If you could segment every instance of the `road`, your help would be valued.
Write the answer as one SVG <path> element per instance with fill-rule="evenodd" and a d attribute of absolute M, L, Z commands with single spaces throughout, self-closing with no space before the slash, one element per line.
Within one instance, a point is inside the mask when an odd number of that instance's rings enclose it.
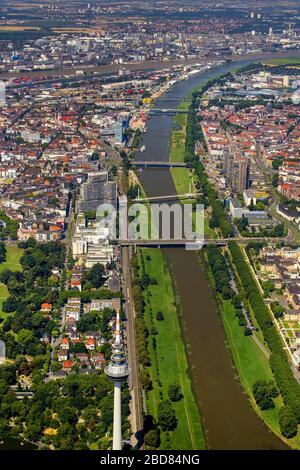
<path fill-rule="evenodd" d="M 204 246 L 212 244 L 213 245 L 222 246 L 227 245 L 227 243 L 231 241 L 235 241 L 238 243 L 261 242 L 268 242 L 272 244 L 275 244 L 279 242 L 283 242 L 290 241 L 290 237 L 232 237 L 230 238 L 202 239 L 187 239 L 183 238 L 179 239 L 162 239 L 164 238 L 156 239 L 131 238 L 125 239 L 119 239 L 115 242 L 122 247 L 134 246 L 149 247 L 159 247 L 163 246 L 168 247 L 186 247 L 188 244 L 197 249 L 200 249 Z"/>
<path fill-rule="evenodd" d="M 252 331 L 252 335 L 250 337 L 257 345 L 266 356 L 268 358 L 270 357 L 270 353 L 268 349 L 261 342 L 256 335 L 255 330 L 252 319 L 244 304 L 242 300 L 241 301 L 242 311 L 244 315 L 245 319 L 247 323 L 247 327 Z M 239 295 L 239 290 L 236 281 L 235 276 L 228 262 L 227 263 L 229 273 L 231 277 L 231 287 L 234 292 Z"/>
<path fill-rule="evenodd" d="M 131 371 L 129 378 L 129 385 L 131 392 L 132 399 L 130 404 L 131 406 L 131 422 L 133 434 L 132 443 L 135 448 L 142 449 L 143 447 L 143 438 L 142 434 L 143 426 L 143 411 L 141 395 L 141 388 L 139 374 L 139 368 L 137 356 L 136 338 L 135 331 L 135 312 L 132 293 L 132 289 L 130 267 L 130 248 L 124 246 L 121 253 L 122 259 L 123 283 L 123 287 L 125 299 L 126 301 L 125 308 L 127 319 L 127 337 L 128 359 L 129 367 Z"/>
<path fill-rule="evenodd" d="M 282 347 L 287 351 L 289 358 L 290 356 L 290 361 L 293 366 L 292 369 L 294 374 L 298 381 L 299 379 L 298 377 L 297 364 L 289 346 L 283 333 L 279 323 L 277 319 L 276 319 L 272 310 L 269 304 L 270 303 L 265 302 L 266 307 L 267 307 L 272 318 L 274 324 L 282 340 L 284 346 Z M 264 292 L 261 286 L 260 282 L 252 265 L 245 250 L 243 250 L 243 252 L 244 258 L 248 265 L 258 288 L 262 296 L 264 295 Z"/>
<path fill-rule="evenodd" d="M 277 209 L 278 204 L 282 201 L 280 195 L 272 185 L 271 177 L 274 173 L 271 169 L 266 167 L 263 160 L 263 156 L 260 150 L 258 145 L 257 147 L 257 156 L 253 158 L 257 167 L 261 173 L 264 177 L 266 185 L 268 185 L 270 194 L 272 198 L 272 202 L 269 208 L 267 206 L 267 209 L 270 215 L 285 225 L 288 230 L 288 235 L 286 241 L 300 242 L 300 232 L 298 227 L 294 224 L 278 214 Z"/>

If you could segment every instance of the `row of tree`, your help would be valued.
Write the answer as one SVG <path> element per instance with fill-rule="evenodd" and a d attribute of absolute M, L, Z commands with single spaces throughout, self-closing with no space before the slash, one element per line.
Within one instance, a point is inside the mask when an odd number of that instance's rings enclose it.
<path fill-rule="evenodd" d="M 209 181 L 203 164 L 199 161 L 199 157 L 195 153 L 195 145 L 197 141 L 202 142 L 205 146 L 205 142 L 197 114 L 199 103 L 198 98 L 200 98 L 206 90 L 218 81 L 221 81 L 228 76 L 224 76 L 224 77 L 208 81 L 200 90 L 193 93 L 192 101 L 189 110 L 186 129 L 185 152 L 185 161 L 191 169 L 193 169 L 198 181 L 196 184 L 197 190 L 203 193 L 204 202 L 212 207 L 212 215 L 210 223 L 210 227 L 220 229 L 224 237 L 230 237 L 234 235 L 233 229 L 225 212 L 223 203 L 219 200 L 216 192 Z"/>
<path fill-rule="evenodd" d="M 216 290 L 222 295 L 223 299 L 228 299 L 232 297 L 233 293 L 232 289 L 230 287 L 230 282 L 231 278 L 225 258 L 220 251 L 215 245 L 209 245 L 207 248 L 207 255 L 209 266 L 214 278 Z"/>
<path fill-rule="evenodd" d="M 19 223 L 16 221 L 7 216 L 3 211 L 0 211 L 0 220 L 4 222 L 5 223 L 2 228 L 1 226 L 0 233 L 0 239 L 4 240 L 5 239 L 9 237 L 10 238 L 16 240 L 17 238 L 17 232 L 19 227 Z"/>
<path fill-rule="evenodd" d="M 239 275 L 243 289 L 256 318 L 271 353 L 270 358 L 270 364 L 279 390 L 284 400 L 285 406 L 285 411 L 281 411 L 281 415 L 284 415 L 284 419 L 280 420 L 282 434 L 287 437 L 291 437 L 297 433 L 297 427 L 294 422 L 300 423 L 300 386 L 294 376 L 284 349 L 279 335 L 272 321 L 271 315 L 264 301 L 255 281 L 239 247 L 233 240 L 228 245 L 232 258 L 234 264 Z M 291 417 L 290 421 L 287 417 Z"/>
<path fill-rule="evenodd" d="M 0 263 L 3 263 L 6 259 L 6 248 L 4 243 L 2 242 L 0 242 Z"/>
<path fill-rule="evenodd" d="M 151 364 L 149 350 L 149 338 L 151 333 L 154 355 L 156 350 L 156 336 L 158 332 L 154 325 L 148 329 L 144 317 L 145 308 L 148 298 L 151 294 L 148 290 L 149 286 L 157 284 L 157 280 L 150 277 L 146 271 L 143 256 L 139 257 L 135 254 L 132 258 L 133 286 L 133 294 L 136 313 L 136 333 L 139 361 L 142 366 L 140 373 L 140 377 L 142 385 L 145 390 L 152 390 L 152 381 L 148 369 Z M 163 394 L 160 393 L 161 400 L 158 404 L 157 411 L 157 418 L 155 421 L 152 416 L 146 416 L 144 426 L 144 441 L 148 448 L 157 448 L 160 444 L 160 437 L 161 431 L 166 433 L 166 437 L 168 440 L 168 433 L 176 428 L 177 424 L 177 420 L 175 411 L 171 402 L 176 402 L 182 399 L 182 394 L 180 386 L 175 383 L 171 383 L 168 388 L 168 395 L 167 399 L 163 399 Z M 159 310 L 156 314 L 157 321 L 164 321 L 164 314 Z"/>
<path fill-rule="evenodd" d="M 132 290 L 135 308 L 136 316 L 135 325 L 137 344 L 139 361 L 145 368 L 151 365 L 150 357 L 148 349 L 148 338 L 149 334 L 144 317 L 145 301 L 143 291 L 141 288 L 141 282 L 139 268 L 139 264 L 137 254 L 133 254 L 131 262 L 132 272 L 132 283 L 133 285 Z M 143 386 L 147 384 L 147 388 L 152 387 L 148 379 L 148 372 L 143 373 Z"/>
<path fill-rule="evenodd" d="M 231 279 L 231 275 L 229 269 L 226 258 L 222 253 L 219 248 L 214 245 L 209 245 L 207 248 L 207 257 L 211 272 L 213 276 L 216 290 L 221 296 L 223 300 L 231 300 L 239 325 L 244 328 L 244 335 L 251 335 L 252 331 L 247 326 L 247 322 L 245 316 L 243 312 L 243 308 L 240 297 L 237 293 L 234 292 L 230 286 Z"/>

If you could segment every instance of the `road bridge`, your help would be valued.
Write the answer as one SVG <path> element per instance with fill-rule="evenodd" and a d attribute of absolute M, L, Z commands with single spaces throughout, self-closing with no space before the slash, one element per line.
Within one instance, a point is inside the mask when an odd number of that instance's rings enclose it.
<path fill-rule="evenodd" d="M 191 239 L 193 240 L 183 239 L 134 239 L 136 240 L 130 239 L 125 240 L 118 240 L 118 244 L 122 246 L 128 246 L 151 247 L 184 247 L 187 245 L 194 245 L 199 244 L 199 248 L 204 245 L 210 244 L 212 243 L 218 246 L 222 246 L 227 245 L 225 241 L 221 239 L 207 240 L 199 240 Z"/>
<path fill-rule="evenodd" d="M 150 196 L 146 198 L 141 198 L 139 197 L 133 200 L 133 202 L 138 202 L 136 203 L 143 202 L 144 202 L 165 201 L 183 199 L 193 199 L 198 196 L 202 195 L 202 193 L 188 193 L 184 194 L 176 194 L 165 196 L 154 196 L 152 197 Z"/>
<path fill-rule="evenodd" d="M 198 244 L 201 246 L 206 246 L 211 244 L 218 246 L 225 246 L 230 241 L 234 241 L 242 243 L 257 242 L 267 242 L 275 244 L 281 241 L 286 241 L 286 238 L 279 238 L 257 237 L 233 237 L 229 238 L 224 238 L 212 239 L 206 238 L 201 240 L 193 239 L 172 239 L 174 238 L 166 239 L 124 239 L 116 240 L 115 243 L 124 247 L 128 246 L 151 247 L 184 247 L 187 245 Z"/>
<path fill-rule="evenodd" d="M 160 108 L 152 108 L 150 111 L 150 115 L 169 115 L 184 114 L 188 114 L 191 112 L 188 110 L 179 109 L 165 108 L 166 109 Z"/>
<path fill-rule="evenodd" d="M 183 162 L 179 162 L 159 161 L 132 161 L 131 164 L 133 166 L 145 168 L 183 168 L 187 167 L 187 164 Z"/>

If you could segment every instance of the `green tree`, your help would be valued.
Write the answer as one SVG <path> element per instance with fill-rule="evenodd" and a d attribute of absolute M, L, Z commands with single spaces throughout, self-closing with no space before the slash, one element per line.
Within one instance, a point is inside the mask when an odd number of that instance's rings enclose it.
<path fill-rule="evenodd" d="M 286 438 L 290 438 L 294 437 L 297 433 L 297 421 L 290 407 L 289 406 L 285 406 L 280 409 L 279 417 L 279 421 L 280 429 L 282 433 Z"/>
<path fill-rule="evenodd" d="M 183 396 L 181 392 L 180 386 L 178 384 L 174 383 L 175 384 L 170 384 L 168 390 L 168 394 L 169 398 L 172 402 L 176 402 L 181 400 Z"/>
<path fill-rule="evenodd" d="M 145 444 L 149 447 L 156 448 L 158 448 L 160 444 L 160 437 L 159 430 L 156 428 L 150 430 L 145 434 L 144 439 Z"/>
<path fill-rule="evenodd" d="M 66 407 L 62 407 L 59 411 L 59 415 L 60 419 L 63 424 L 67 424 L 74 425 L 77 421 L 77 411 L 75 407 L 70 407 L 64 406 Z"/>
<path fill-rule="evenodd" d="M 85 275 L 85 280 L 91 283 L 94 288 L 98 288 L 102 286 L 104 282 L 105 278 L 105 269 L 103 265 L 99 263 L 96 263 Z"/>
<path fill-rule="evenodd" d="M 71 345 L 70 352 L 74 354 L 79 353 L 84 353 L 86 352 L 86 348 L 84 344 L 85 343 L 79 342 Z"/>
<path fill-rule="evenodd" d="M 171 431 L 175 429 L 177 425 L 177 420 L 174 409 L 173 409 L 171 404 L 169 401 L 165 400 L 166 401 L 161 401 L 158 405 L 158 421 L 159 425 L 163 431 Z"/>
<path fill-rule="evenodd" d="M 33 332 L 27 329 L 21 329 L 18 334 L 18 341 L 21 345 L 25 346 L 32 342 L 34 340 L 34 336 Z"/>
<path fill-rule="evenodd" d="M 143 388 L 147 390 L 151 390 L 152 388 L 152 382 L 149 374 L 145 369 L 141 369 L 140 378 Z"/>
<path fill-rule="evenodd" d="M 160 321 L 164 320 L 164 317 L 163 312 L 159 311 L 158 310 L 156 317 L 157 320 Z"/>
<path fill-rule="evenodd" d="M 258 405 L 262 410 L 266 410 L 274 407 L 273 398 L 277 397 L 279 393 L 277 388 L 274 382 L 272 381 L 259 380 L 254 383 L 253 388 L 253 392 L 255 400 Z"/>

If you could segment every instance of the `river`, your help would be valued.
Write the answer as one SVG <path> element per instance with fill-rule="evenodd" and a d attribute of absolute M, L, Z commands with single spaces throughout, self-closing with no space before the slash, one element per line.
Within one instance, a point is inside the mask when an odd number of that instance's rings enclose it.
<path fill-rule="evenodd" d="M 254 411 L 236 376 L 232 361 L 225 344 L 225 335 L 212 290 L 201 267 L 196 253 L 177 248 L 164 250 L 169 261 L 181 301 L 185 340 L 189 345 L 189 361 L 192 372 L 194 390 L 199 406 L 210 449 L 286 449 L 287 447 L 276 435 L 271 432 Z M 142 145 L 146 146 L 145 152 L 137 152 L 135 156 L 136 160 L 168 160 L 169 139 L 173 124 L 173 117 L 161 115 L 152 117 L 147 126 L 147 131 L 144 135 Z M 155 108 L 175 108 L 190 90 L 215 75 L 225 73 L 238 65 L 247 65 L 250 61 L 242 61 L 237 64 L 226 64 L 200 74 L 177 84 L 156 102 Z M 140 172 L 140 179 L 147 195 L 152 196 L 161 196 L 177 193 L 169 169 L 145 169 Z M 166 99 L 172 99 L 172 106 Z"/>

